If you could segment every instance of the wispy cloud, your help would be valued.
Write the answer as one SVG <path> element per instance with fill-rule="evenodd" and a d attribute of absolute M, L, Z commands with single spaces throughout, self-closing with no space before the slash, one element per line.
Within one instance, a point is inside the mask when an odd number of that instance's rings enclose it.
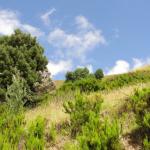
<path fill-rule="evenodd" d="M 57 9 L 53 8 L 52 9 L 41 15 L 41 18 L 45 25 L 49 25 L 51 21 L 50 18 L 50 17 L 56 10 Z"/>
<path fill-rule="evenodd" d="M 88 19 L 83 16 L 79 15 L 81 16 L 77 16 L 75 19 L 75 23 L 76 22 L 78 28 L 81 29 L 90 29 L 95 27 L 93 26 L 92 23 L 89 22 Z"/>
<path fill-rule="evenodd" d="M 88 52 L 92 50 L 94 50 L 95 47 L 99 45 L 104 45 L 107 43 L 105 38 L 103 35 L 101 30 L 100 29 L 96 29 L 84 16 L 77 16 L 75 19 L 76 28 L 78 29 L 76 33 L 69 33 L 60 28 L 58 28 L 56 27 L 53 31 L 49 33 L 48 40 L 48 42 L 56 48 L 59 49 L 61 49 L 67 58 L 69 57 L 73 58 L 77 58 L 80 60 L 84 61 Z"/>
<path fill-rule="evenodd" d="M 39 36 L 44 35 L 44 34 L 40 29 L 35 27 L 31 25 L 22 23 L 19 19 L 17 12 L 9 10 L 0 10 L 0 34 L 7 35 L 9 35 L 13 33 L 16 28 L 19 28 L 25 31 L 30 33 L 34 36 L 40 37 Z"/>

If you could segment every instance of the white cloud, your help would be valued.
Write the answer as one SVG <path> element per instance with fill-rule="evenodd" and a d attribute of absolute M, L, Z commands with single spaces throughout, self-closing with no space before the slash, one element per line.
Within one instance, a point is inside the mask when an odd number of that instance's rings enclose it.
<path fill-rule="evenodd" d="M 123 60 L 117 60 L 114 67 L 113 67 L 105 74 L 108 75 L 117 74 L 126 73 L 130 71 L 134 70 L 146 65 L 150 65 L 150 58 L 147 58 L 143 60 L 144 59 L 134 58 L 133 57 L 132 62 L 130 65 L 127 61 Z"/>
<path fill-rule="evenodd" d="M 88 22 L 86 18 L 82 16 L 78 16 L 75 20 L 77 25 L 77 29 L 79 27 L 81 28 L 75 33 L 68 33 L 64 31 L 65 30 L 59 28 L 55 28 L 51 33 L 50 31 L 48 38 L 48 42 L 55 47 L 55 48 L 60 49 L 63 51 L 67 58 L 69 57 L 76 58 L 74 57 L 81 59 L 79 60 L 84 60 L 86 56 L 86 55 L 89 51 L 94 49 L 97 46 L 106 44 L 106 41 L 104 36 L 102 35 L 102 31 L 98 29 L 95 29 L 92 24 Z M 85 28 L 89 30 L 84 30 Z"/>
<path fill-rule="evenodd" d="M 56 10 L 57 9 L 53 8 L 52 9 L 48 11 L 42 15 L 41 14 L 41 18 L 45 25 L 49 25 L 51 21 L 50 22 L 50 17 Z"/>
<path fill-rule="evenodd" d="M 8 35 L 12 34 L 15 28 L 20 25 L 20 22 L 18 21 L 16 13 L 8 10 L 0 10 L 0 34 Z"/>
<path fill-rule="evenodd" d="M 49 61 L 48 65 L 47 66 L 48 69 L 52 76 L 54 76 L 60 73 L 64 73 L 70 70 L 71 70 L 72 66 L 72 62 L 70 60 L 64 61 L 65 60 L 61 60 L 58 62 Z"/>
<path fill-rule="evenodd" d="M 86 66 L 91 74 L 92 72 L 93 74 L 93 66 L 90 64 Z"/>
<path fill-rule="evenodd" d="M 39 37 L 44 35 L 43 31 L 42 33 L 40 29 L 27 24 L 23 24 L 22 27 L 22 29 L 30 33 L 34 36 L 35 36 Z"/>
<path fill-rule="evenodd" d="M 39 36 L 43 35 L 43 32 L 39 29 L 28 24 L 25 24 L 20 21 L 18 17 L 18 14 L 16 12 L 9 10 L 0 10 L 0 34 L 5 35 L 9 35 L 13 33 L 16 28 L 19 28 L 25 31 L 30 33 L 35 36 Z"/>
<path fill-rule="evenodd" d="M 130 69 L 130 65 L 127 61 L 123 60 L 117 60 L 114 67 L 111 68 L 107 74 L 107 75 L 118 74 L 125 73 L 129 71 Z"/>
<path fill-rule="evenodd" d="M 92 24 L 87 20 L 88 19 L 83 16 L 77 16 L 75 19 L 77 25 L 79 29 L 87 29 L 94 28 Z"/>

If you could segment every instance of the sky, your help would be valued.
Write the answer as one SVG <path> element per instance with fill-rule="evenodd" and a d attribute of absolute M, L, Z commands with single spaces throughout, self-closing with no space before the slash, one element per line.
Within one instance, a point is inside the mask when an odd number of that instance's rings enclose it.
<path fill-rule="evenodd" d="M 40 44 L 44 47 L 48 62 L 47 68 L 51 73 L 53 79 L 64 79 L 65 74 L 67 71 L 71 71 L 78 67 L 87 67 L 92 74 L 97 69 L 101 67 L 106 75 L 124 73 L 145 65 L 150 64 L 150 0 L 0 0 L 0 35 L 11 35 L 16 28 L 20 28 L 22 31 L 31 33 L 32 36 L 36 36 Z"/>

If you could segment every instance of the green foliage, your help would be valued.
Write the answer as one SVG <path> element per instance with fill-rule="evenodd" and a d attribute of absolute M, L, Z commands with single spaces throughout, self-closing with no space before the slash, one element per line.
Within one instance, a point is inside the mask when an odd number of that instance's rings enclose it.
<path fill-rule="evenodd" d="M 66 75 L 66 81 L 72 81 L 73 82 L 79 80 L 83 78 L 86 78 L 89 74 L 89 70 L 86 68 L 78 68 L 73 72 L 67 72 Z"/>
<path fill-rule="evenodd" d="M 131 101 L 132 99 L 131 103 L 134 111 L 136 115 L 136 119 L 137 123 L 141 128 L 140 129 L 144 131 L 144 136 L 145 134 L 146 138 L 143 143 L 146 150 L 148 150 L 150 147 L 150 88 L 145 88 L 141 90 L 136 90 L 133 96 L 131 96 Z"/>
<path fill-rule="evenodd" d="M 92 112 L 95 116 L 99 116 L 100 109 L 102 101 L 102 99 L 98 99 L 95 101 L 89 101 L 84 97 L 79 94 L 77 95 L 76 96 L 74 101 L 71 101 L 64 103 L 64 107 L 67 114 L 68 113 L 70 115 L 71 127 L 71 132 L 72 136 L 76 136 L 77 134 L 81 132 L 82 126 L 88 122 L 89 122 L 89 120 Z"/>
<path fill-rule="evenodd" d="M 34 83 L 36 82 L 40 82 L 41 78 L 39 74 L 39 71 L 43 71 L 46 67 L 47 63 L 47 59 L 46 58 L 43 54 L 44 53 L 44 49 L 40 46 L 36 39 L 29 34 L 21 32 L 20 30 L 16 30 L 15 33 L 9 36 L 1 36 L 0 39 L 0 90 L 1 88 L 0 96 L 4 98 L 4 95 L 2 96 L 2 89 L 3 93 L 7 87 L 7 86 L 11 85 L 12 81 L 12 77 L 15 73 L 16 67 L 18 71 L 19 69 L 20 74 L 25 80 L 28 86 L 31 91 L 34 91 Z"/>
<path fill-rule="evenodd" d="M 92 92 L 97 91 L 101 89 L 100 85 L 96 78 L 92 77 L 93 76 L 89 76 L 85 78 L 83 78 L 74 82 L 68 82 L 64 83 L 62 87 L 61 86 L 60 90 L 67 91 L 71 90 L 75 91 L 76 90 L 80 90 L 82 92 Z"/>
<path fill-rule="evenodd" d="M 95 73 L 94 74 L 96 79 L 102 79 L 104 76 L 103 70 L 101 69 L 97 69 Z"/>
<path fill-rule="evenodd" d="M 74 72 L 67 72 L 65 76 L 66 77 L 66 81 L 74 81 L 75 79 L 75 77 Z"/>
<path fill-rule="evenodd" d="M 125 74 L 110 76 L 105 76 L 107 77 L 100 79 L 102 80 L 96 79 L 96 78 L 93 74 L 89 74 L 87 77 L 79 79 L 80 80 L 74 80 L 73 82 L 68 80 L 68 81 L 63 84 L 60 89 L 60 90 L 64 91 L 73 90 L 79 90 L 83 92 L 91 92 L 99 90 L 103 91 L 104 90 L 110 90 L 120 88 L 124 86 L 134 85 L 135 84 L 149 82 L 150 80 L 150 71 L 148 70 L 146 71 L 138 71 Z"/>
<path fill-rule="evenodd" d="M 6 95 L 6 99 L 8 107 L 8 111 L 10 111 L 10 112 L 15 114 L 20 113 L 21 110 L 22 112 L 24 103 L 23 101 L 25 97 L 27 94 L 26 88 L 25 87 L 25 83 L 24 79 L 20 78 L 19 74 L 17 71 L 16 75 L 17 76 L 13 75 L 12 83 L 7 89 Z"/>
<path fill-rule="evenodd" d="M 28 134 L 26 144 L 26 148 L 30 150 L 36 149 L 39 150 L 43 150 L 44 148 L 45 141 L 44 139 L 45 125 L 45 121 L 42 117 L 38 116 L 40 117 L 37 117 L 35 121 L 31 123 L 31 124 L 28 130 Z"/>
<path fill-rule="evenodd" d="M 23 128 L 23 121 L 24 117 L 21 113 L 21 115 L 17 114 L 19 115 L 7 116 L 7 118 L 3 118 L 3 123 L 1 127 L 0 136 L 1 140 L 0 138 L 0 144 L 3 150 L 4 148 L 5 150 L 5 147 L 9 146 L 10 148 L 10 145 L 12 149 L 17 149 L 18 146 L 22 139 L 25 135 L 25 132 Z"/>
<path fill-rule="evenodd" d="M 106 121 L 104 122 L 100 121 L 98 117 L 94 116 L 94 114 L 91 114 L 91 116 L 89 122 L 85 124 L 82 129 L 82 133 L 78 136 L 79 146 L 80 144 L 80 149 L 89 150 L 122 150 L 123 148 L 121 144 L 119 142 L 120 138 L 119 137 L 121 132 L 120 129 L 119 125 L 117 121 L 110 122 Z"/>
<path fill-rule="evenodd" d="M 131 96 L 132 104 L 135 114 L 136 114 L 137 122 L 141 127 L 148 128 L 150 129 L 150 88 L 146 88 L 141 90 L 136 90 L 133 96 Z"/>
<path fill-rule="evenodd" d="M 102 90 L 110 90 L 120 88 L 124 86 L 127 86 L 139 83 L 143 83 L 148 82 L 150 81 L 150 72 L 149 70 L 147 71 L 140 71 L 132 72 L 124 74 L 117 75 L 111 76 L 106 77 L 104 78 L 100 81 L 99 82 L 101 89 Z"/>
<path fill-rule="evenodd" d="M 100 120 L 100 111 L 102 102 L 102 98 L 98 97 L 97 97 L 95 101 L 89 100 L 81 95 L 77 95 L 75 99 L 75 101 L 68 101 L 70 102 L 64 104 L 65 111 L 70 115 L 71 129 L 72 136 L 77 138 L 78 144 L 76 147 L 77 149 L 92 150 L 119 150 L 123 149 L 121 144 L 119 142 L 119 137 L 121 132 L 119 124 L 117 121 L 113 121 L 109 122 L 108 120 L 104 121 Z M 76 145 L 73 145 L 73 149 L 74 147 Z"/>
<path fill-rule="evenodd" d="M 84 78 L 80 80 L 76 81 L 77 82 L 73 85 L 76 87 L 79 89 L 80 89 L 81 92 L 92 92 L 100 90 L 100 86 L 96 79 L 91 77 L 86 77 L 88 78 Z"/>
<path fill-rule="evenodd" d="M 144 146 L 144 150 L 150 150 L 150 140 L 148 140 L 147 136 L 144 140 L 143 144 Z"/>
<path fill-rule="evenodd" d="M 18 74 L 15 76 L 13 76 L 13 81 L 11 85 L 7 88 L 6 97 L 6 104 L 4 103 L 0 105 L 0 141 L 1 149 L 6 149 L 10 147 L 12 148 L 10 149 L 17 149 L 18 146 L 22 139 L 25 135 L 25 132 L 23 126 L 24 122 L 23 105 L 23 98 L 26 94 L 26 90 L 24 87 L 24 80 L 18 76 L 20 75 Z"/>

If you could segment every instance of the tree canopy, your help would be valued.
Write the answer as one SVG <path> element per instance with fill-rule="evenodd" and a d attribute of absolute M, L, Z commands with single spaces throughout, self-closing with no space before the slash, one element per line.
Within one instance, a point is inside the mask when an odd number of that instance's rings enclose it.
<path fill-rule="evenodd" d="M 12 81 L 12 75 L 15 74 L 15 73 L 16 68 L 20 73 L 21 77 L 24 78 L 28 87 L 31 91 L 34 91 L 34 83 L 36 82 L 40 82 L 41 78 L 39 72 L 40 71 L 44 71 L 48 62 L 45 56 L 44 55 L 44 50 L 38 42 L 36 38 L 27 33 L 24 33 L 18 29 L 11 35 L 9 36 L 0 36 L 0 97 L 1 101 L 4 97 L 4 94 L 8 86 L 11 85 Z"/>
<path fill-rule="evenodd" d="M 86 67 L 84 68 L 77 68 L 75 71 L 71 72 L 67 72 L 66 75 L 66 81 L 74 81 L 79 80 L 83 78 L 85 78 L 89 75 L 89 71 Z"/>

